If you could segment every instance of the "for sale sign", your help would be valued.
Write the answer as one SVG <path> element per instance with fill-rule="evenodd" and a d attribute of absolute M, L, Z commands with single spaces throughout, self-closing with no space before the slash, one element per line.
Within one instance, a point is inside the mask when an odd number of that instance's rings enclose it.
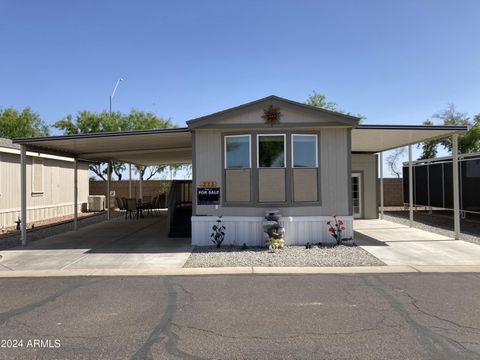
<path fill-rule="evenodd" d="M 220 203 L 220 188 L 218 187 L 207 188 L 205 187 L 197 188 L 197 205 L 219 205 Z"/>

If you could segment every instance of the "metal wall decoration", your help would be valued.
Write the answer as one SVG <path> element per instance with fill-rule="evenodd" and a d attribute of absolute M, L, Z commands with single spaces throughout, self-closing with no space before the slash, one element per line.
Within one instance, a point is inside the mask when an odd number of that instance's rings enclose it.
<path fill-rule="evenodd" d="M 264 109 L 264 114 L 262 117 L 265 121 L 265 123 L 271 126 L 272 126 L 279 123 L 280 121 L 280 117 L 284 116 L 283 115 L 280 111 L 280 109 L 275 107 L 271 104 L 268 109 Z"/>

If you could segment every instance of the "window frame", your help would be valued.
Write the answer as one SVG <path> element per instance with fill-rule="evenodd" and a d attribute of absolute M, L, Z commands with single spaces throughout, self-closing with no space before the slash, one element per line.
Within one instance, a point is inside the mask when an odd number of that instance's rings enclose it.
<path fill-rule="evenodd" d="M 291 136 L 291 168 L 294 169 L 317 169 L 319 168 L 318 155 L 318 135 L 316 134 L 296 133 L 292 133 Z M 315 166 L 313 167 L 303 167 L 295 166 L 294 149 L 294 136 L 313 137 L 315 137 Z"/>
<path fill-rule="evenodd" d="M 287 167 L 287 138 L 285 133 L 277 133 L 269 134 L 271 133 L 267 134 L 257 134 L 256 148 L 257 156 L 257 164 L 256 164 L 258 169 L 286 169 Z M 260 148 L 259 143 L 260 137 L 266 137 L 268 136 L 282 136 L 283 138 L 284 150 L 283 148 L 284 154 L 284 163 L 282 167 L 264 167 L 260 166 L 259 160 L 259 156 Z"/>
<path fill-rule="evenodd" d="M 232 170 L 251 169 L 252 167 L 252 140 L 251 142 L 252 135 L 250 134 L 238 134 L 234 135 L 225 135 L 224 138 L 224 169 L 227 170 Z M 247 167 L 235 168 L 227 167 L 227 138 L 233 138 L 236 137 L 248 137 L 249 141 L 248 151 L 249 149 L 248 160 L 249 166 Z"/>

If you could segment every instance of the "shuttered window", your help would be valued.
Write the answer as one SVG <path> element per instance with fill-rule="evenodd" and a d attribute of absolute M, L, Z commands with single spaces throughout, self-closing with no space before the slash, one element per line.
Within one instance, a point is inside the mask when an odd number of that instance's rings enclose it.
<path fill-rule="evenodd" d="M 44 192 L 43 185 L 43 181 L 44 173 L 43 175 L 44 168 L 43 159 L 37 158 L 32 158 L 32 193 L 40 194 Z"/>

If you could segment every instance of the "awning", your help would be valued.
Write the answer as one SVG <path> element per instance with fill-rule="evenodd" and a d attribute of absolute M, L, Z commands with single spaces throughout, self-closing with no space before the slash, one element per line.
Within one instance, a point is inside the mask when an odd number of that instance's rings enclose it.
<path fill-rule="evenodd" d="M 71 157 L 76 157 L 80 160 L 93 162 L 118 161 L 148 166 L 159 164 L 192 163 L 192 138 L 189 128 L 175 128 L 173 129 L 164 129 L 73 135 L 15 139 L 13 143 L 26 145 L 28 150 L 49 154 Z M 434 139 L 442 138 L 467 131 L 467 126 L 431 126 L 409 125 L 360 125 L 352 130 L 352 152 L 374 153 Z"/>
<path fill-rule="evenodd" d="M 118 161 L 147 166 L 151 165 L 191 163 L 192 159 L 192 144 L 190 131 L 186 128 L 175 128 L 171 129 L 164 129 L 86 134 L 29 138 L 15 139 L 14 143 L 27 145 L 27 150 L 70 157 L 76 157 L 80 160 L 93 162 Z"/>
<path fill-rule="evenodd" d="M 412 125 L 360 125 L 352 130 L 352 151 L 357 152 L 376 153 L 393 149 L 408 145 L 416 144 L 430 140 L 442 138 L 458 133 L 463 133 L 468 130 L 467 126 L 434 126 Z"/>

